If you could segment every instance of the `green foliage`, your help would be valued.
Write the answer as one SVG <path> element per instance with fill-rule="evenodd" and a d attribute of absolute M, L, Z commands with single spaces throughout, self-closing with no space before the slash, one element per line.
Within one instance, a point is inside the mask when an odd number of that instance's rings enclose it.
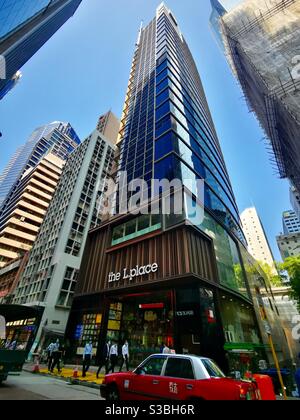
<path fill-rule="evenodd" d="M 278 287 L 282 286 L 282 278 L 279 274 L 275 275 L 274 274 L 272 271 L 272 268 L 267 263 L 263 262 L 259 262 L 260 267 L 263 271 L 265 275 L 265 276 L 273 288 L 274 287 Z"/>
<path fill-rule="evenodd" d="M 280 268 L 287 271 L 290 277 L 291 287 L 292 288 L 291 297 L 297 301 L 299 309 L 300 311 L 300 255 L 296 256 L 293 256 L 286 259 L 283 264 L 280 265 Z"/>

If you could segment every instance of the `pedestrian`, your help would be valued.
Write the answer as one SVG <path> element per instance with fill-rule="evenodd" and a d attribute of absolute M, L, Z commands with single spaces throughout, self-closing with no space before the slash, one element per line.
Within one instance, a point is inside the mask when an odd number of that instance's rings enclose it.
<path fill-rule="evenodd" d="M 115 366 L 117 365 L 118 359 L 118 347 L 116 343 L 117 342 L 113 342 L 111 347 L 110 350 L 110 366 L 107 372 L 108 374 L 111 370 L 113 374 L 114 372 Z"/>
<path fill-rule="evenodd" d="M 105 366 L 105 371 L 106 375 L 108 372 L 109 364 L 110 352 L 111 342 L 109 341 L 107 341 L 104 347 L 102 352 L 102 356 L 100 362 L 96 377 L 99 379 L 99 375 L 103 366 Z"/>
<path fill-rule="evenodd" d="M 91 341 L 88 343 L 87 343 L 84 349 L 83 356 L 83 368 L 82 377 L 86 377 L 86 373 L 87 373 L 90 367 L 91 362 L 93 353 L 93 346 Z"/>
<path fill-rule="evenodd" d="M 52 374 L 56 365 L 59 373 L 61 372 L 60 364 L 61 354 L 61 347 L 59 339 L 58 338 L 56 342 L 54 345 L 52 352 L 52 359 L 51 372 Z"/>
<path fill-rule="evenodd" d="M 165 354 L 169 354 L 170 352 L 170 348 L 165 344 L 164 344 L 162 353 Z"/>
<path fill-rule="evenodd" d="M 300 399 L 300 368 L 298 368 L 295 375 L 295 378 L 298 390 L 298 395 Z"/>
<path fill-rule="evenodd" d="M 122 360 L 119 372 L 121 372 L 125 361 L 126 369 L 127 373 L 129 370 L 129 345 L 127 339 L 122 347 Z"/>
<path fill-rule="evenodd" d="M 47 348 L 47 359 L 48 369 L 49 373 L 51 371 L 51 367 L 53 359 L 52 357 L 52 353 L 55 347 L 55 343 L 53 342 L 51 342 Z"/>

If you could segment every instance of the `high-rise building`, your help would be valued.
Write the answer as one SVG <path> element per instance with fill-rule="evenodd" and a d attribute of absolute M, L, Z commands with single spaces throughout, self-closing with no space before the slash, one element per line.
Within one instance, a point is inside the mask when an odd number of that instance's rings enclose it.
<path fill-rule="evenodd" d="M 18 71 L 6 84 L 3 88 L 0 89 L 0 100 L 2 100 L 6 94 L 10 91 L 18 84 L 21 79 L 22 75 L 20 71 Z"/>
<path fill-rule="evenodd" d="M 282 221 L 283 223 L 283 232 L 285 235 L 288 234 L 293 233 L 300 232 L 300 221 L 297 216 L 297 215 L 294 211 L 290 210 L 283 213 Z"/>
<path fill-rule="evenodd" d="M 290 200 L 293 208 L 299 220 L 300 220 L 300 194 L 295 187 L 291 186 L 290 191 Z"/>
<path fill-rule="evenodd" d="M 69 123 L 59 122 L 53 122 L 53 123 L 39 127 L 32 134 L 25 144 L 19 147 L 0 176 L 0 216 L 1 218 L 2 207 L 6 205 L 5 200 L 10 200 L 10 195 L 13 194 L 13 189 L 16 188 L 24 173 L 29 169 L 35 167 L 46 153 L 51 150 L 53 154 L 57 155 L 61 159 L 66 160 L 69 154 L 80 144 L 80 140 L 72 127 Z"/>
<path fill-rule="evenodd" d="M 211 4 L 212 10 L 210 18 L 210 26 L 212 30 L 218 44 L 220 48 L 224 51 L 224 45 L 222 36 L 221 31 L 222 31 L 221 26 L 220 18 L 223 16 L 230 10 L 242 1 L 243 0 L 210 0 Z"/>
<path fill-rule="evenodd" d="M 248 0 L 242 2 L 220 18 L 218 25 L 220 26 L 226 55 L 234 74 L 239 81 L 251 111 L 254 111 L 267 136 L 266 141 L 271 154 L 270 158 L 271 162 L 281 178 L 288 178 L 300 192 L 300 90 L 299 51 L 298 47 L 300 38 L 300 2 L 296 0 L 285 1 L 279 0 Z"/>
<path fill-rule="evenodd" d="M 40 160 L 40 162 L 34 167 L 25 172 L 10 201 L 1 214 L 0 219 L 0 268 L 18 258 L 31 249 L 43 220 L 50 202 L 52 198 L 64 164 L 63 160 L 50 153 Z"/>
<path fill-rule="evenodd" d="M 9 0 L 11 1 L 3 0 L 0 3 L 0 54 L 1 60 L 0 67 L 0 96 L 4 96 L 5 91 L 8 91 L 17 72 L 56 32 L 76 11 L 82 0 Z"/>
<path fill-rule="evenodd" d="M 295 233 L 283 235 L 279 235 L 277 238 L 277 242 L 281 255 L 282 259 L 284 260 L 287 258 L 300 255 L 300 232 Z"/>
<path fill-rule="evenodd" d="M 132 365 L 136 365 L 148 355 L 159 350 L 163 342 L 180 353 L 185 352 L 212 357 L 227 370 L 237 362 L 243 372 L 248 362 L 255 365 L 254 354 L 263 359 L 269 355 L 268 340 L 265 330 L 255 316 L 258 299 L 252 299 L 250 289 L 254 294 L 269 290 L 262 273 L 238 238 L 245 242 L 240 225 L 239 214 L 219 142 L 196 65 L 184 37 L 172 12 L 163 4 L 158 7 L 156 17 L 145 27 L 141 27 L 136 45 L 121 124 L 114 178 L 119 188 L 111 208 L 117 211 L 89 234 L 66 334 L 71 345 L 67 357 L 75 358 L 82 353 L 85 342 L 91 340 L 101 356 L 105 340 L 115 340 L 121 344 L 127 338 L 130 343 Z M 285 359 L 280 339 L 283 335 L 270 304 L 265 310 L 269 314 L 275 339 L 279 341 L 279 359 Z M 132 206 L 138 189 L 141 211 Z M 181 182 L 169 190 L 163 180 L 172 182 L 176 179 Z M 247 363 L 241 362 L 242 349 L 247 349 Z M 154 179 L 161 182 L 161 188 L 157 188 Z M 125 212 L 125 203 L 130 205 Z M 131 188 L 135 182 L 138 188 Z"/>
<path fill-rule="evenodd" d="M 23 275 L 15 291 L 14 303 L 45 306 L 41 327 L 36 339 L 43 342 L 56 334 L 62 335 L 64 332 L 76 285 L 78 273 L 86 239 L 89 229 L 99 224 L 101 220 L 101 212 L 99 215 L 99 204 L 104 185 L 104 181 L 111 169 L 120 123 L 113 113 L 109 112 L 100 118 L 96 130 L 70 155 L 65 166 L 55 194 L 47 212 L 35 243 L 30 254 L 29 260 Z"/>
<path fill-rule="evenodd" d="M 274 275 L 278 275 L 274 262 L 274 258 L 262 223 L 255 208 L 251 207 L 252 208 L 245 209 L 241 214 L 241 219 L 243 227 L 244 232 L 247 240 L 248 245 L 248 249 L 253 258 L 259 262 L 266 263 L 272 268 L 272 272 Z"/>

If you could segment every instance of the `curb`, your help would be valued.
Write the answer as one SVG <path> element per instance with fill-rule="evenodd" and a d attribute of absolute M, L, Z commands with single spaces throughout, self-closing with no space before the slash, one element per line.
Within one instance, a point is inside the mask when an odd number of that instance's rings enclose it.
<path fill-rule="evenodd" d="M 27 373 L 31 373 L 33 375 L 38 375 L 51 378 L 57 379 L 65 382 L 71 385 L 83 386 L 86 387 L 96 389 L 100 389 L 100 384 L 98 384 L 94 382 L 81 381 L 80 379 L 75 379 L 72 377 L 64 377 L 56 375 L 45 373 L 39 372 L 41 373 L 36 373 L 29 369 L 23 369 L 23 371 Z"/>

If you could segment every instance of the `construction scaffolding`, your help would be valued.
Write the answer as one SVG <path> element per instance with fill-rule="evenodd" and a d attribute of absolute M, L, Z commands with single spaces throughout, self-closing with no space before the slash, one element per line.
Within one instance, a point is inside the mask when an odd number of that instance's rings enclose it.
<path fill-rule="evenodd" d="M 235 75 L 238 79 L 246 96 L 250 109 L 255 111 L 260 123 L 270 140 L 280 176 L 290 178 L 296 187 L 300 190 L 300 0 L 244 0 L 241 4 L 230 11 L 222 18 L 221 23 L 225 48 L 228 60 Z"/>

